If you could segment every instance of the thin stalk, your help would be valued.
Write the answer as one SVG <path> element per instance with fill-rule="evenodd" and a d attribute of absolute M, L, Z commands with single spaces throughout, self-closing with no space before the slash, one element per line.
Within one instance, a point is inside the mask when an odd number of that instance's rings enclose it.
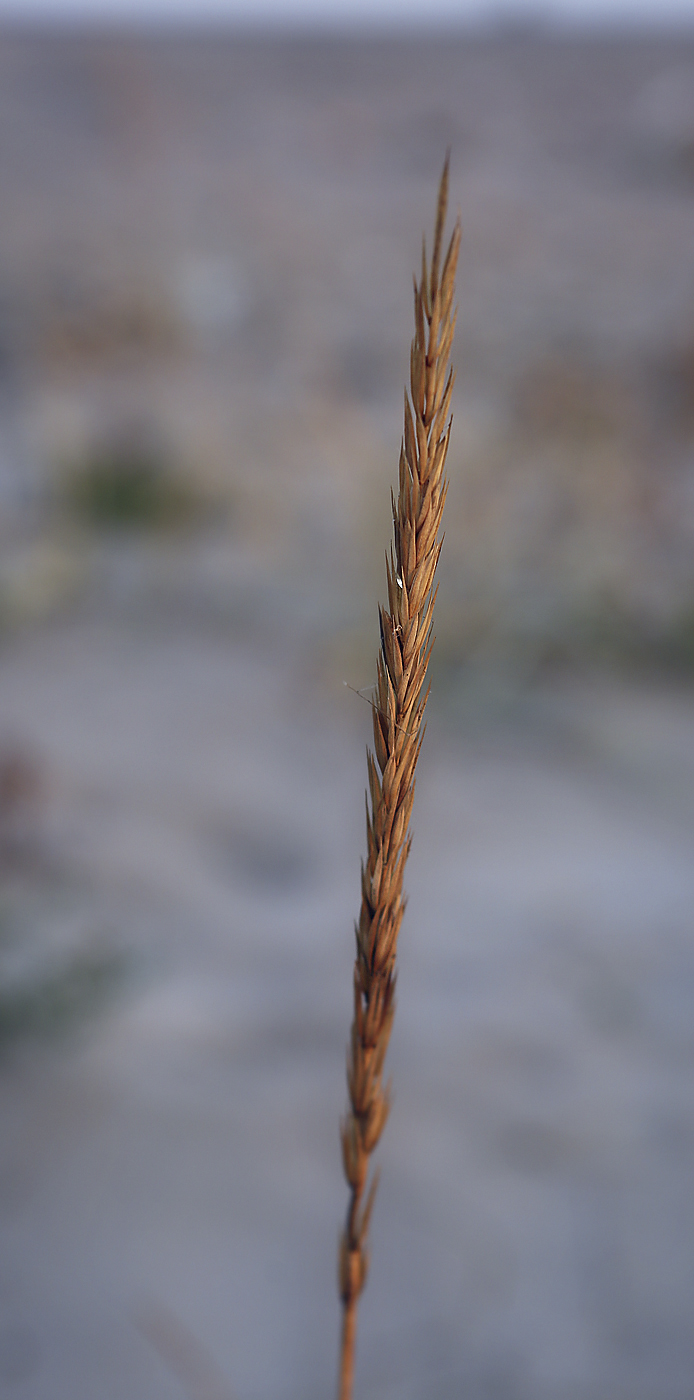
<path fill-rule="evenodd" d="M 461 229 L 457 221 L 442 265 L 443 235 L 448 197 L 448 156 L 439 187 L 433 250 L 430 266 L 423 245 L 421 278 L 414 288 L 415 334 L 411 348 L 409 397 L 406 391 L 404 433 L 400 454 L 398 497 L 392 496 L 394 539 L 386 560 L 387 606 L 379 606 L 380 644 L 375 692 L 372 702 L 374 753 L 366 750 L 369 787 L 366 803 L 367 856 L 362 865 L 360 916 L 355 928 L 354 1013 L 347 1062 L 348 1109 L 341 1125 L 343 1165 L 350 1193 L 346 1222 L 340 1243 L 339 1286 L 343 1311 L 338 1400 L 352 1400 L 358 1303 L 368 1272 L 368 1228 L 378 1180 L 376 1171 L 369 1184 L 369 1164 L 388 1117 L 391 1084 L 383 1085 L 383 1069 L 394 1017 L 397 939 L 405 907 L 403 874 L 411 843 L 409 824 L 414 794 L 416 766 L 423 738 L 428 664 L 433 644 L 434 577 L 441 549 L 440 527 L 447 487 L 443 474 L 450 433 L 450 403 L 454 377 L 449 361 L 456 316 L 453 301 Z"/>

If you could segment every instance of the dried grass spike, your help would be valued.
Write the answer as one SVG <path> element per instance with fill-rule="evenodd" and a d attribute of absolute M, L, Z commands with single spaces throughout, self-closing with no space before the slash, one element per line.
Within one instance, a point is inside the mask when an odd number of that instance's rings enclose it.
<path fill-rule="evenodd" d="M 428 696 L 427 669 L 433 643 L 432 625 L 436 571 L 442 542 L 439 533 L 447 486 L 443 474 L 450 433 L 449 416 L 453 377 L 448 361 L 455 323 L 453 304 L 455 276 L 461 229 L 457 221 L 439 275 L 447 204 L 449 159 L 447 154 L 439 187 L 432 261 L 429 269 L 423 243 L 421 281 L 415 284 L 415 333 L 411 348 L 409 394 L 405 391 L 404 430 L 399 462 L 398 498 L 392 497 L 393 547 L 386 559 L 387 606 L 379 606 L 380 647 L 377 659 L 377 683 L 372 708 L 375 754 L 367 752 L 367 857 L 362 866 L 362 903 L 356 930 L 357 947 L 354 980 L 354 1015 L 347 1057 L 348 1109 L 341 1127 L 343 1162 L 350 1193 L 345 1228 L 341 1239 L 339 1273 L 343 1318 L 338 1400 L 352 1400 L 357 1307 L 368 1269 L 368 1228 L 377 1185 L 377 1173 L 368 1187 L 370 1157 L 380 1138 L 389 1113 L 390 1091 L 381 1078 L 394 1015 L 397 941 L 405 906 L 402 883 L 411 841 L 408 829 L 415 789 L 415 772 L 424 733 L 424 714 Z"/>

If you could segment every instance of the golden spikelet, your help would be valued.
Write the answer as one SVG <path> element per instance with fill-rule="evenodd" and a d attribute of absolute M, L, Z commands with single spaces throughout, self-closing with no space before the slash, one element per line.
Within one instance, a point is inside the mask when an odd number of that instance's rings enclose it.
<path fill-rule="evenodd" d="M 368 1272 L 368 1227 L 378 1179 L 376 1172 L 367 1191 L 370 1157 L 378 1143 L 389 1113 L 389 1086 L 383 1083 L 384 1063 L 393 1021 L 397 940 L 404 911 L 403 874 L 411 842 L 408 830 L 414 794 L 416 766 L 423 738 L 427 672 L 433 641 L 434 578 L 441 548 L 440 529 L 447 487 L 443 474 L 450 433 L 450 404 L 454 377 L 449 360 L 456 318 L 453 303 L 461 229 L 458 220 L 441 266 L 448 191 L 448 156 L 439 187 L 433 251 L 429 269 L 423 244 L 421 281 L 415 284 L 415 330 L 410 359 L 410 394 L 405 393 L 404 435 L 400 453 L 398 497 L 392 496 L 394 540 L 386 560 L 387 606 L 379 606 L 380 644 L 373 706 L 374 755 L 367 751 L 368 791 L 366 803 L 367 857 L 362 866 L 360 918 L 356 927 L 356 958 L 354 972 L 354 1014 L 347 1061 L 348 1109 L 341 1126 L 344 1171 L 351 1192 L 340 1248 L 339 1281 L 343 1318 L 339 1400 L 350 1400 L 353 1384 L 357 1302 Z"/>

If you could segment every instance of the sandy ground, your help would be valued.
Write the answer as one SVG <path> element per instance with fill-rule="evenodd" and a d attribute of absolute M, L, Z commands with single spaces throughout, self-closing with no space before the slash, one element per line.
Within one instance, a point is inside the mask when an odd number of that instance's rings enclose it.
<path fill-rule="evenodd" d="M 0 1394 L 28 1400 L 233 1396 L 261 1400 L 330 1394 L 336 1353 L 335 1243 L 345 1195 L 337 1152 L 361 831 L 367 708 L 338 684 L 316 680 L 300 640 L 111 620 L 66 622 L 6 645 L 0 668 L 2 722 L 44 759 L 48 793 L 30 848 L 4 872 L 4 921 L 23 957 L 58 963 L 78 947 L 123 951 L 127 970 L 108 1007 L 56 1044 L 18 1042 L 2 1064 L 0 1178 Z M 380 1152 L 383 1176 L 373 1232 L 373 1267 L 361 1317 L 360 1393 L 365 1396 L 682 1400 L 691 1393 L 694 1268 L 692 1039 L 694 863 L 692 859 L 694 704 L 687 694 L 585 681 L 544 686 L 490 715 L 451 690 L 433 704 L 416 805 L 397 1023 L 391 1054 L 396 1106 Z"/>

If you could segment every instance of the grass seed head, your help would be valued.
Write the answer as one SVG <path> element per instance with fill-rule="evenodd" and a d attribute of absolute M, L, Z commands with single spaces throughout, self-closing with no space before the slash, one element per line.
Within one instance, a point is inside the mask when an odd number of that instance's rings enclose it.
<path fill-rule="evenodd" d="M 423 245 L 421 277 L 414 290 L 415 333 L 411 348 L 409 393 L 405 391 L 404 430 L 400 453 L 397 498 L 392 492 L 393 546 L 386 560 L 387 606 L 379 606 L 380 647 L 377 659 L 377 684 L 372 706 L 374 753 L 367 752 L 367 856 L 362 868 L 362 904 L 356 929 L 355 1008 L 347 1061 L 348 1107 L 342 1126 L 342 1153 L 350 1200 L 340 1247 L 339 1278 L 344 1317 L 339 1400 L 349 1400 L 352 1388 L 357 1303 L 368 1271 L 368 1228 L 378 1180 L 375 1173 L 366 1196 L 370 1157 L 377 1145 L 389 1114 L 390 1090 L 383 1083 L 384 1063 L 394 1017 L 397 941 L 405 906 L 402 888 L 405 865 L 410 848 L 409 825 L 428 694 L 427 670 L 433 644 L 432 623 L 435 594 L 435 576 L 441 548 L 440 528 L 447 487 L 444 470 L 450 432 L 450 406 L 454 377 L 449 360 L 455 325 L 454 294 L 461 225 L 457 220 L 442 263 L 443 239 L 448 197 L 448 155 L 439 188 L 431 265 Z"/>

